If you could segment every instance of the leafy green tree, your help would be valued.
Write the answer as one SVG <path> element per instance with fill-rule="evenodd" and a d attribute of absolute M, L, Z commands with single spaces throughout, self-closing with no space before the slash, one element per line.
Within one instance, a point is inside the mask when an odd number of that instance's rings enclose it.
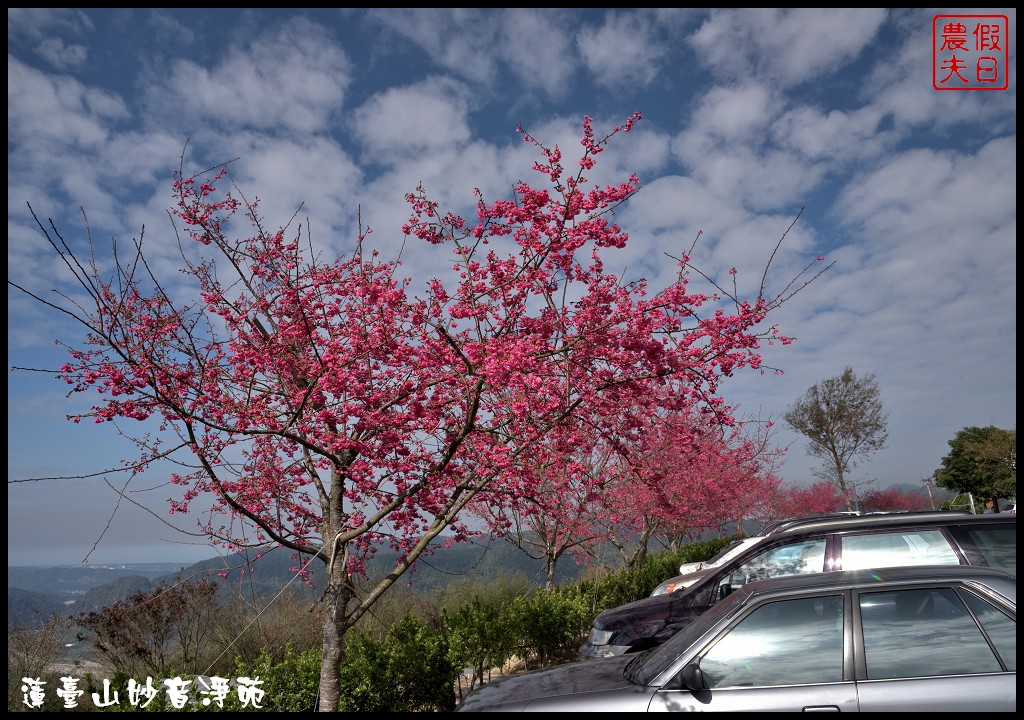
<path fill-rule="evenodd" d="M 791 427 L 809 440 L 808 454 L 823 459 L 823 464 L 813 472 L 815 476 L 835 484 L 844 498 L 848 510 L 853 510 L 854 485 L 848 475 L 870 454 L 884 448 L 888 438 L 887 426 L 888 416 L 883 411 L 879 387 L 873 374 L 857 376 L 851 367 L 846 367 L 841 374 L 814 385 L 785 412 L 784 418 Z"/>
<path fill-rule="evenodd" d="M 934 477 L 938 486 L 960 493 L 970 493 L 976 497 L 991 500 L 1016 496 L 1016 431 L 991 426 L 985 427 L 970 426 L 962 429 L 948 443 L 950 451 L 942 460 L 941 467 L 935 470 Z M 994 508 L 998 512 L 998 502 Z"/>

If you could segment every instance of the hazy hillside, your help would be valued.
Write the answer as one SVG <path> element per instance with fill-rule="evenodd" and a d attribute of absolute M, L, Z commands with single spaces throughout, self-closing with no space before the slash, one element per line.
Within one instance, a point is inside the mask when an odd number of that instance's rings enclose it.
<path fill-rule="evenodd" d="M 8 623 L 9 627 L 14 625 L 35 627 L 40 625 L 48 618 L 57 613 L 66 614 L 66 608 L 61 601 L 52 596 L 19 588 L 8 588 Z"/>
<path fill-rule="evenodd" d="M 175 582 L 179 578 L 194 581 L 203 578 L 217 582 L 224 603 L 238 597 L 248 603 L 285 591 L 315 601 L 321 596 L 324 586 L 324 567 L 319 561 L 310 563 L 308 582 L 294 572 L 301 562 L 289 551 L 278 547 L 259 558 L 254 551 L 218 557 L 186 566 L 171 563 L 140 565 L 108 566 L 8 567 L 9 606 L 8 623 L 30 623 L 56 612 L 72 615 L 107 606 L 137 591 Z M 544 563 L 530 558 L 511 544 L 498 540 L 479 539 L 445 547 L 441 541 L 398 581 L 403 590 L 426 595 L 465 579 L 487 582 L 503 576 L 509 578 L 522 577 L 537 587 L 545 584 Z M 392 569 L 397 553 L 382 548 L 368 565 L 369 578 L 379 578 Z M 560 585 L 575 580 L 583 570 L 570 558 L 562 558 L 557 567 L 556 580 Z M 894 488 L 904 491 L 920 491 L 920 487 L 905 483 Z M 758 526 L 746 527 L 747 534 L 756 534 Z"/>
<path fill-rule="evenodd" d="M 59 597 L 63 600 L 72 599 L 82 596 L 85 592 L 124 577 L 133 576 L 143 576 L 151 580 L 172 572 L 182 566 L 171 563 L 150 563 L 148 564 L 114 565 L 19 566 L 8 566 L 8 586 Z"/>
<path fill-rule="evenodd" d="M 182 570 L 157 579 L 156 583 L 171 582 L 179 577 L 195 579 L 203 577 L 216 581 L 229 593 L 245 597 L 258 596 L 284 589 L 318 599 L 324 587 L 324 567 L 320 561 L 309 562 L 308 556 L 300 561 L 289 549 L 277 548 L 258 558 L 252 553 L 216 558 L 198 563 Z M 471 541 L 447 547 L 439 543 L 430 554 L 425 554 L 415 566 L 400 580 L 401 584 L 418 593 L 428 594 L 461 578 L 491 579 L 502 575 L 522 575 L 537 585 L 544 585 L 544 565 L 511 545 L 500 541 L 483 542 Z M 380 577 L 390 571 L 397 556 L 392 550 L 380 550 L 367 566 L 370 578 Z M 578 577 L 580 569 L 573 560 L 566 558 L 559 562 L 557 569 L 558 582 L 563 582 Z M 305 582 L 295 571 L 302 561 L 306 563 L 310 582 Z"/>
<path fill-rule="evenodd" d="M 309 564 L 309 582 L 305 581 L 294 572 L 300 563 L 290 551 L 278 547 L 258 558 L 254 552 L 214 558 L 187 566 L 165 564 L 148 566 L 128 565 L 117 567 L 8 567 L 9 625 L 29 623 L 58 611 L 69 616 L 107 606 L 135 592 L 184 579 L 195 581 L 202 578 L 217 582 L 223 598 L 240 597 L 249 601 L 286 591 L 315 601 L 322 594 L 324 586 L 324 565 L 318 561 Z M 502 576 L 522 576 L 537 586 L 544 585 L 544 565 L 507 543 L 500 541 L 470 541 L 445 548 L 442 542 L 398 582 L 403 588 L 425 595 L 464 578 L 488 580 Z M 368 566 L 369 577 L 380 577 L 392 568 L 396 557 L 392 550 L 380 550 Z M 558 583 L 567 582 L 579 576 L 580 569 L 573 560 L 566 558 L 559 562 L 557 569 Z"/>

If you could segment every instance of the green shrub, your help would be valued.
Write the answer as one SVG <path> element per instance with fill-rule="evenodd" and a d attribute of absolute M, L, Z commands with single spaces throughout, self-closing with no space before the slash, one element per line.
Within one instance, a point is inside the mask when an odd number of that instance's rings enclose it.
<path fill-rule="evenodd" d="M 719 537 L 708 540 L 693 542 L 675 551 L 648 556 L 640 566 L 626 570 L 608 573 L 598 578 L 579 581 L 579 590 L 591 597 L 591 611 L 594 616 L 604 610 L 622 605 L 648 596 L 662 582 L 679 574 L 679 566 L 684 563 L 701 561 L 709 559 L 734 540 L 734 537 Z"/>
<path fill-rule="evenodd" d="M 518 634 L 519 655 L 530 666 L 546 666 L 576 658 L 581 640 L 589 631 L 591 616 L 589 600 L 572 587 L 566 589 L 538 590 L 527 596 L 516 598 L 506 609 L 507 621 Z"/>
<path fill-rule="evenodd" d="M 507 604 L 489 603 L 475 595 L 471 601 L 452 611 L 443 611 L 442 623 L 449 648 L 450 658 L 456 667 L 464 668 L 470 672 L 468 687 L 473 687 L 488 679 L 490 669 L 504 666 L 515 654 L 518 638 L 510 622 L 510 616 L 506 609 Z"/>
<path fill-rule="evenodd" d="M 341 670 L 341 700 L 338 710 L 362 712 L 406 712 L 452 710 L 455 704 L 454 685 L 462 670 L 454 665 L 441 634 L 433 631 L 415 616 L 409 616 L 391 628 L 384 641 L 361 635 L 352 639 L 347 648 Z"/>

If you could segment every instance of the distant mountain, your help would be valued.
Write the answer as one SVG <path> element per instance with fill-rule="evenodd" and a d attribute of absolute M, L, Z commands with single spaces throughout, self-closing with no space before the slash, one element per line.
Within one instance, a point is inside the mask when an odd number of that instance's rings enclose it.
<path fill-rule="evenodd" d="M 179 577 L 194 580 L 202 578 L 218 582 L 223 590 L 233 595 L 249 598 L 283 590 L 316 599 L 322 594 L 325 583 L 325 570 L 322 562 L 309 560 L 308 555 L 299 560 L 289 549 L 276 548 L 257 558 L 253 553 L 241 553 L 200 562 L 155 580 L 156 584 L 172 582 Z M 423 555 L 413 568 L 403 576 L 399 583 L 420 594 L 429 594 L 460 579 L 493 579 L 501 575 L 521 575 L 538 586 L 545 583 L 543 562 L 531 558 L 511 544 L 498 540 L 456 543 L 447 548 L 442 541 Z M 380 578 L 392 569 L 398 557 L 396 551 L 381 548 L 367 564 L 367 575 L 371 578 Z M 564 558 L 557 564 L 556 577 L 559 584 L 579 577 L 581 569 L 571 558 Z M 295 571 L 303 562 L 307 563 L 308 583 Z"/>
<path fill-rule="evenodd" d="M 8 626 L 38 627 L 55 614 L 66 614 L 66 608 L 62 602 L 53 596 L 19 588 L 8 588 Z"/>
<path fill-rule="evenodd" d="M 62 600 L 76 599 L 88 591 L 121 578 L 131 576 L 140 576 L 152 579 L 171 573 L 182 565 L 171 563 L 148 563 L 144 564 L 104 565 L 28 566 L 8 566 L 8 586 L 59 597 Z"/>
<path fill-rule="evenodd" d="M 105 607 L 138 591 L 172 583 L 182 579 L 194 581 L 201 579 L 217 582 L 224 598 L 240 597 L 250 601 L 285 591 L 314 601 L 322 595 L 325 584 L 324 566 L 319 560 L 308 564 L 308 582 L 296 573 L 299 562 L 291 551 L 277 547 L 259 557 L 252 551 L 214 558 L 187 566 L 170 563 L 150 565 L 29 567 L 8 567 L 9 624 L 31 622 L 41 614 L 45 618 L 56 612 L 72 615 Z M 462 579 L 492 580 L 501 576 L 522 576 L 539 587 L 545 583 L 543 562 L 531 558 L 510 544 L 499 540 L 479 541 L 456 543 L 448 548 L 441 541 L 401 578 L 398 585 L 424 596 Z M 367 565 L 370 578 L 381 578 L 394 566 L 398 553 L 382 548 Z M 565 583 L 579 576 L 581 569 L 571 558 L 563 558 L 557 565 L 556 582 Z"/>
<path fill-rule="evenodd" d="M 138 592 L 151 590 L 155 584 L 153 580 L 141 575 L 132 575 L 119 578 L 113 581 L 91 589 L 74 601 L 66 605 L 68 611 L 74 614 L 93 611 L 109 606 L 124 598 Z"/>

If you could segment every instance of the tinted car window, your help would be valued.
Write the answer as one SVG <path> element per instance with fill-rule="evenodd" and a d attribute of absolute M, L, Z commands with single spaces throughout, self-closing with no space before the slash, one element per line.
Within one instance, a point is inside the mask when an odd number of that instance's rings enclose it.
<path fill-rule="evenodd" d="M 752 558 L 736 568 L 728 579 L 731 589 L 734 590 L 749 582 L 785 576 L 819 572 L 823 571 L 826 542 L 825 538 L 805 540 L 772 548 Z"/>
<path fill-rule="evenodd" d="M 960 562 L 956 553 L 939 530 L 920 530 L 846 536 L 842 538 L 842 569 L 850 570 L 925 564 L 932 565 L 948 564 L 955 565 Z"/>
<path fill-rule="evenodd" d="M 710 689 L 730 687 L 758 687 L 782 685 L 841 682 L 843 678 L 843 641 L 842 596 L 796 599 L 768 603 L 757 608 L 732 628 L 699 660 L 706 687 Z"/>
<path fill-rule="evenodd" d="M 867 675 L 870 680 L 1000 672 L 1002 668 L 981 630 L 963 602 L 951 588 L 935 588 L 863 593 L 859 597 Z"/>
<path fill-rule="evenodd" d="M 999 653 L 1008 671 L 1016 671 L 1016 621 L 986 601 L 969 592 L 964 592 L 964 599 L 968 606 L 975 615 Z"/>
<path fill-rule="evenodd" d="M 963 549 L 971 565 L 986 565 L 1000 569 L 1015 575 L 1016 571 L 1016 522 L 1012 522 L 984 525 L 954 525 L 949 528 L 955 539 Z"/>

